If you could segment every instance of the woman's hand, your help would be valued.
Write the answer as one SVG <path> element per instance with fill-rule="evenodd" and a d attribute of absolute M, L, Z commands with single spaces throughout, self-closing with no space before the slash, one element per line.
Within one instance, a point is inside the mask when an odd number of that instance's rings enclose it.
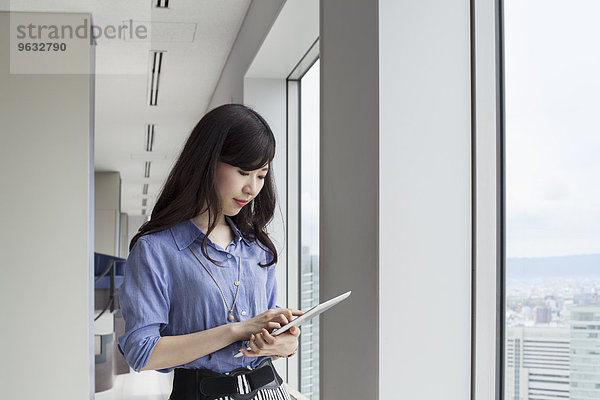
<path fill-rule="evenodd" d="M 252 334 L 259 332 L 263 329 L 266 329 L 269 333 L 276 329 L 280 328 L 291 321 L 294 316 L 298 316 L 304 314 L 304 311 L 298 310 L 291 308 L 287 308 L 283 309 L 270 309 L 248 320 L 237 323 L 239 326 L 239 332 L 240 340 L 245 340 Z"/>
<path fill-rule="evenodd" d="M 273 336 L 265 329 L 255 335 L 252 335 L 249 342 L 249 347 L 253 350 L 249 352 L 246 348 L 240 349 L 244 356 L 249 357 L 274 356 L 279 356 L 286 357 L 295 351 L 298 346 L 298 338 L 301 332 L 299 328 L 294 326 L 289 329 L 289 331 L 277 336 Z"/>

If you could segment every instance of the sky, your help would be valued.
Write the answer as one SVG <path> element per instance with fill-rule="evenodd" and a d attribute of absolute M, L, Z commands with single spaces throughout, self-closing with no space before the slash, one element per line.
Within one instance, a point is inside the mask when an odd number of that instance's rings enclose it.
<path fill-rule="evenodd" d="M 600 112 L 600 51 L 598 45 L 600 34 L 600 1 L 578 0 L 571 1 L 508 0 L 504 2 L 505 34 L 506 175 L 507 199 L 507 257 L 535 257 L 600 253 L 600 123 L 596 117 Z"/>
<path fill-rule="evenodd" d="M 600 25 L 597 21 L 600 14 L 600 1 L 582 0 L 563 1 L 549 0 L 504 0 L 505 61 L 507 232 L 507 257 L 542 257 L 600 253 L 600 123 L 596 116 L 600 114 Z M 318 63 L 302 80 L 303 172 L 303 243 L 310 243 L 312 255 L 318 252 L 318 215 L 318 177 L 318 163 L 318 159 L 310 156 L 318 154 Z"/>
<path fill-rule="evenodd" d="M 301 80 L 301 147 L 301 224 L 302 246 L 310 246 L 309 254 L 319 254 L 319 134 L 320 130 L 319 123 L 319 110 L 320 104 L 319 89 L 319 60 L 307 72 Z"/>

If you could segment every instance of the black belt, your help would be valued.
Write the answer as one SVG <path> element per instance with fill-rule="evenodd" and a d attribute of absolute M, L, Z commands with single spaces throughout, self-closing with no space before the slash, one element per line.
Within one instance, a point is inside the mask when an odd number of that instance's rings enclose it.
<path fill-rule="evenodd" d="M 178 368 L 174 370 L 173 389 L 169 399 L 174 400 L 211 400 L 226 396 L 234 400 L 245 400 L 252 399 L 259 390 L 279 387 L 283 381 L 274 368 L 270 359 L 266 359 L 255 369 L 239 368 L 227 374 L 222 374 L 204 369 L 186 369 Z"/>

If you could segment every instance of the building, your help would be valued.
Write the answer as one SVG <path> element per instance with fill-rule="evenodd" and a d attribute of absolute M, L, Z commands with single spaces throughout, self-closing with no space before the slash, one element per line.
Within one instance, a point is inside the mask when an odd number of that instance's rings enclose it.
<path fill-rule="evenodd" d="M 505 400 L 536 400 L 569 399 L 569 374 L 570 370 L 569 345 L 569 328 L 533 327 L 518 326 L 508 328 L 506 333 Z"/>
<path fill-rule="evenodd" d="M 590 306 L 575 307 L 571 309 L 570 332 L 570 339 L 571 343 L 570 354 L 570 369 L 571 381 L 570 386 L 571 400 L 579 400 L 600 399 L 600 305 Z"/>
<path fill-rule="evenodd" d="M 319 316 L 301 327 L 302 331 L 299 347 L 300 366 L 301 370 L 299 387 L 302 394 L 312 399 L 319 399 L 319 343 L 318 339 L 319 335 Z M 301 309 L 307 310 L 319 304 L 319 287 L 318 283 L 319 269 L 319 259 L 318 255 L 309 253 L 310 247 L 305 245 L 302 249 L 300 289 L 301 293 Z"/>
<path fill-rule="evenodd" d="M 552 320 L 552 308 L 547 305 L 543 305 L 545 306 L 540 306 L 536 308 L 535 313 L 535 323 L 538 324 L 547 324 L 551 322 Z"/>

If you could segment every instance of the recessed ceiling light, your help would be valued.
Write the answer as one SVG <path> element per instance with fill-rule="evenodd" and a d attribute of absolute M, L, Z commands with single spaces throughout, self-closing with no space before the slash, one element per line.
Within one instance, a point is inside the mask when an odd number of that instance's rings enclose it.
<path fill-rule="evenodd" d="M 155 7 L 158 8 L 168 8 L 169 6 L 169 0 L 156 0 Z"/>
<path fill-rule="evenodd" d="M 161 71 L 164 51 L 150 51 L 150 61 L 149 100 L 149 106 L 156 106 L 157 104 L 159 85 Z"/>
<path fill-rule="evenodd" d="M 146 136 L 145 145 L 146 143 L 145 149 L 148 153 L 153 151 L 154 140 L 155 136 L 155 125 L 153 124 L 147 124 L 146 127 Z"/>

